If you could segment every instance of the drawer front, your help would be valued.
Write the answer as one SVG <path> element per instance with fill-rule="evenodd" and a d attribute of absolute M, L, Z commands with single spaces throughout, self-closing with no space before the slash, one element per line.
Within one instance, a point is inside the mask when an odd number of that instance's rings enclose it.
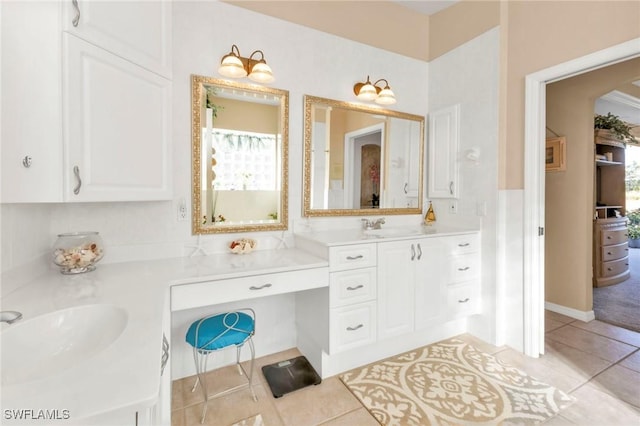
<path fill-rule="evenodd" d="M 335 272 L 330 273 L 330 301 L 331 307 L 336 307 L 373 300 L 376 298 L 376 275 L 377 269 L 373 267 Z"/>
<path fill-rule="evenodd" d="M 629 266 L 629 260 L 626 256 L 625 258 L 617 260 L 607 262 L 603 262 L 602 267 L 602 276 L 605 277 L 615 276 L 623 273 L 628 270 Z"/>
<path fill-rule="evenodd" d="M 251 299 L 258 297 L 287 293 L 328 286 L 329 282 L 328 268 L 315 268 L 271 274 L 267 274 L 236 278 L 171 286 L 171 310 L 179 310 L 228 302 Z"/>
<path fill-rule="evenodd" d="M 451 258 L 451 264 L 450 283 L 455 283 L 465 281 L 476 278 L 480 276 L 480 258 L 478 254 L 468 254 L 456 256 Z"/>
<path fill-rule="evenodd" d="M 453 286 L 447 287 L 447 317 L 451 319 L 475 314 L 480 312 L 480 285 L 478 281 L 472 281 Z"/>
<path fill-rule="evenodd" d="M 354 245 L 331 247 L 329 251 L 329 267 L 331 271 L 335 271 L 376 266 L 376 244 L 358 244 Z"/>
<path fill-rule="evenodd" d="M 621 244 L 610 246 L 605 246 L 601 248 L 602 252 L 602 260 L 605 262 L 613 260 L 617 260 L 628 256 L 629 249 L 627 242 Z"/>
<path fill-rule="evenodd" d="M 621 244 L 622 243 L 628 241 L 628 232 L 626 228 L 619 228 L 621 229 L 609 230 L 603 230 L 601 233 L 601 244 L 604 246 Z"/>
<path fill-rule="evenodd" d="M 331 309 L 330 320 L 330 353 L 335 353 L 355 348 L 367 344 L 376 342 L 376 302 L 367 302 L 359 304 L 345 307 Z"/>
<path fill-rule="evenodd" d="M 480 251 L 480 238 L 478 233 L 469 234 L 454 236 L 446 237 L 443 239 L 447 247 L 450 254 L 454 255 L 478 252 Z"/>

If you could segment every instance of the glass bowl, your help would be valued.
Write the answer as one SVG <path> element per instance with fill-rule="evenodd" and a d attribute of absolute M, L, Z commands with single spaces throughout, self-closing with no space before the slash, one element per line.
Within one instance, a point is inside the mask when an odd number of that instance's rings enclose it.
<path fill-rule="evenodd" d="M 98 232 L 76 232 L 59 234 L 53 248 L 53 263 L 60 267 L 62 274 L 74 274 L 83 273 L 95 270 L 95 264 L 103 258 L 104 254 L 104 244 Z"/>

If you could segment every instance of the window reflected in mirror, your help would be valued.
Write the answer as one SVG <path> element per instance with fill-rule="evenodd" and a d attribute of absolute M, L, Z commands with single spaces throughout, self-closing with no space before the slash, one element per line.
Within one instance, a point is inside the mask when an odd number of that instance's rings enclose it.
<path fill-rule="evenodd" d="M 287 171 L 285 167 L 288 149 L 288 91 L 225 81 L 199 76 L 192 76 L 193 152 L 193 234 L 287 229 Z"/>

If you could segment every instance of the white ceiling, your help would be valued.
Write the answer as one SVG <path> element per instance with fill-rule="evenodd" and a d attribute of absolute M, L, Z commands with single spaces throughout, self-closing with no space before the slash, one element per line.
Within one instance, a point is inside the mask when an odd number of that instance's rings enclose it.
<path fill-rule="evenodd" d="M 422 14 L 429 15 L 433 14 L 453 5 L 460 0 L 391 0 L 398 4 L 418 12 Z"/>

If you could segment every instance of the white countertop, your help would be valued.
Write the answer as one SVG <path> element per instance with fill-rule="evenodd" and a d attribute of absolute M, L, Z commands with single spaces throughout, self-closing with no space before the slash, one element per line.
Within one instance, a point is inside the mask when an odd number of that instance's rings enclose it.
<path fill-rule="evenodd" d="M 170 286 L 296 270 L 328 267 L 327 261 L 296 249 L 257 251 L 243 255 L 227 254 L 113 264 L 98 264 L 95 271 L 74 276 L 62 275 L 55 269 L 10 293 L 1 300 L 1 310 L 16 310 L 23 314 L 23 322 L 40 315 L 75 306 L 94 304 L 112 304 L 127 310 L 128 322 L 122 334 L 108 348 L 71 369 L 31 382 L 2 386 L 1 409 L 68 409 L 73 420 L 131 406 L 150 406 L 154 404 L 159 392 L 163 313 Z M 13 326 L 1 323 L 2 330 Z"/>
<path fill-rule="evenodd" d="M 423 226 L 401 227 L 395 228 L 383 226 L 381 230 L 366 231 L 362 229 L 341 229 L 325 231 L 317 231 L 296 233 L 295 237 L 300 238 L 328 246 L 335 246 L 373 242 L 377 242 L 406 240 L 418 238 L 457 235 L 478 232 L 478 229 L 470 229 L 437 225 Z M 380 235 L 375 232 L 386 232 L 387 230 L 389 234 Z"/>

